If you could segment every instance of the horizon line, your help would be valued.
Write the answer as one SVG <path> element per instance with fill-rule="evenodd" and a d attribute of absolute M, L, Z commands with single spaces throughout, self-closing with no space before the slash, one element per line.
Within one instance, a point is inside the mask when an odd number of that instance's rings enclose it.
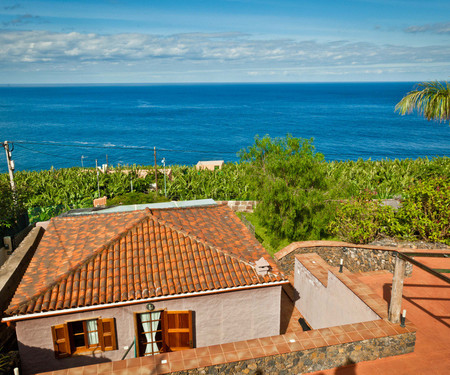
<path fill-rule="evenodd" d="M 174 85 L 237 85 L 241 84 L 244 85 L 257 85 L 264 84 L 268 85 L 285 84 L 334 84 L 353 83 L 351 84 L 366 83 L 417 83 L 422 81 L 401 80 L 397 81 L 371 81 L 309 81 L 287 82 L 282 81 L 278 82 L 253 82 L 249 81 L 241 82 L 170 82 L 157 82 L 135 83 L 130 82 L 126 83 L 110 82 L 112 83 L 33 83 L 0 83 L 0 87 L 62 87 L 77 86 L 81 87 L 92 86 L 156 86 L 163 85 L 167 86 Z"/>

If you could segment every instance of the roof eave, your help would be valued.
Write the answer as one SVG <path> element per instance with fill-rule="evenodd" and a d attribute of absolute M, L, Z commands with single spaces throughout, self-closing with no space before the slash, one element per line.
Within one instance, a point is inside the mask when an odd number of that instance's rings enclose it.
<path fill-rule="evenodd" d="M 18 315 L 3 318 L 1 322 L 11 322 L 25 320 L 42 318 L 59 315 L 63 315 L 80 312 L 97 310 L 145 303 L 170 299 L 174 299 L 199 296 L 242 290 L 266 287 L 289 284 L 289 280 L 280 280 L 282 281 L 267 282 L 253 285 L 249 285 L 226 288 L 204 291 L 183 293 L 181 294 L 166 295 L 157 297 L 152 297 L 143 299 L 117 302 L 90 306 L 79 307 L 67 309 L 42 312 L 30 314 Z"/>

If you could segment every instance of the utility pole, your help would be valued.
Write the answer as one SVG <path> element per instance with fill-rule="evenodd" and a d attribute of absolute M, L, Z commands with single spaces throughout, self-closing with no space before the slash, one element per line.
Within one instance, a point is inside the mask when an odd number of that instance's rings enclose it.
<path fill-rule="evenodd" d="M 156 192 L 158 192 L 158 187 L 157 170 L 157 166 L 156 151 L 156 147 L 154 147 L 154 162 L 155 168 L 154 166 L 155 170 L 155 178 Z"/>
<path fill-rule="evenodd" d="M 166 162 L 164 157 L 161 162 L 163 163 L 164 173 L 164 189 L 165 197 L 167 197 L 166 182 Z"/>
<path fill-rule="evenodd" d="M 97 160 L 96 158 L 96 168 L 97 180 L 98 194 L 98 198 L 100 198 L 99 180 L 99 172 Z"/>
<path fill-rule="evenodd" d="M 16 198 L 16 186 L 14 180 L 14 171 L 15 167 L 14 162 L 11 158 L 11 154 L 14 148 L 14 147 L 10 150 L 8 141 L 4 141 L 3 146 L 5 150 L 8 167 L 11 188 L 13 196 L 13 199 L 15 204 L 17 203 Z"/>

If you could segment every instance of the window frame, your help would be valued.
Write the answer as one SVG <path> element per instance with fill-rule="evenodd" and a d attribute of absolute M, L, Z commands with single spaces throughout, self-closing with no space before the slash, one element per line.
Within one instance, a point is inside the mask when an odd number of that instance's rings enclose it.
<path fill-rule="evenodd" d="M 165 309 L 161 309 L 149 311 L 140 311 L 134 312 L 135 337 L 136 339 L 136 350 L 139 357 L 143 356 L 148 356 L 166 352 L 190 349 L 194 347 L 193 342 L 193 317 L 192 310 L 169 310 Z M 141 324 L 140 315 L 144 313 L 161 312 L 160 318 L 161 324 L 162 346 L 159 353 L 149 354 L 145 355 L 141 349 L 141 345 L 140 335 L 144 334 L 138 325 Z M 171 326 L 169 319 L 170 315 L 176 316 L 179 315 L 186 315 L 188 320 L 188 326 L 186 327 Z M 173 337 L 180 334 L 187 334 L 189 335 L 188 344 L 187 346 L 178 347 L 173 345 Z"/>
<path fill-rule="evenodd" d="M 167 351 L 167 347 L 165 343 L 165 338 L 164 331 L 165 333 L 164 327 L 165 329 L 164 315 L 165 309 L 160 310 L 144 311 L 134 312 L 134 323 L 136 343 L 137 354 L 140 358 L 140 356 L 149 356 L 162 353 Z M 152 354 L 145 355 L 145 352 L 141 354 L 141 345 L 144 343 L 141 343 L 140 337 L 146 333 L 138 327 L 140 323 L 142 325 L 141 315 L 147 313 L 151 314 L 156 312 L 160 312 L 160 316 L 159 320 L 161 323 L 161 329 L 153 332 L 161 332 L 161 340 L 153 341 L 156 343 L 160 341 L 162 346 L 158 353 L 152 351 Z M 145 342 L 146 346 L 150 342 Z"/>
<path fill-rule="evenodd" d="M 56 359 L 57 358 L 62 358 L 94 352 L 98 350 L 103 351 L 117 350 L 117 343 L 115 323 L 115 318 L 110 318 L 92 317 L 94 318 L 81 319 L 65 321 L 66 322 L 51 327 L 54 349 Z M 87 322 L 93 320 L 97 320 L 97 344 L 89 344 Z M 74 323 L 78 323 L 82 321 L 83 332 L 74 333 L 73 331 Z M 79 336 L 83 336 L 84 346 L 76 346 L 74 341 L 75 335 Z M 105 330 L 105 326 L 109 325 L 109 330 Z"/>

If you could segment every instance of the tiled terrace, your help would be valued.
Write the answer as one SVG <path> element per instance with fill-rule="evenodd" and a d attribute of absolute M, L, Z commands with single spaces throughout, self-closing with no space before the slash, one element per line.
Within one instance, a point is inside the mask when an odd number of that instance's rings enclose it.
<path fill-rule="evenodd" d="M 402 308 L 407 310 L 407 318 L 417 327 L 415 349 L 413 353 L 398 356 L 379 359 L 375 361 L 362 362 L 339 368 L 311 373 L 315 375 L 329 375 L 333 374 L 346 375 L 361 375 L 384 374 L 407 375 L 414 374 L 441 375 L 450 373 L 450 285 L 414 266 L 412 276 L 404 280 Z M 392 274 L 380 271 L 363 274 L 358 278 L 373 289 L 378 296 L 382 297 L 387 301 L 389 300 L 392 281 Z M 422 262 L 429 267 L 450 269 L 450 259 L 421 258 Z"/>
<path fill-rule="evenodd" d="M 387 321 L 387 303 L 382 299 L 383 293 L 376 293 L 359 281 L 365 277 L 359 278 L 347 271 L 340 274 L 336 266 L 331 271 L 348 286 L 355 290 L 356 294 L 383 319 L 368 322 L 352 324 L 303 332 L 299 324 L 295 329 L 294 318 L 287 326 L 286 333 L 281 335 L 206 347 L 177 352 L 163 354 L 151 357 L 144 357 L 75 368 L 53 372 L 52 375 L 112 374 L 119 375 L 134 374 L 161 374 L 221 364 L 270 356 L 347 343 L 396 335 L 415 331 L 414 325 L 408 321 L 405 328 Z M 370 277 L 379 277 L 392 279 L 392 275 L 383 273 L 371 274 Z M 291 313 L 297 320 L 300 315 L 296 309 L 290 309 Z"/>

